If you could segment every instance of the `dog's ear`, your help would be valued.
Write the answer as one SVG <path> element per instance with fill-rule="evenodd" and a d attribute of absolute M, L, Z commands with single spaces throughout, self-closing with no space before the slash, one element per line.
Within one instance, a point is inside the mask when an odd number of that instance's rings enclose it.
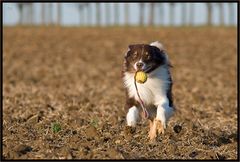
<path fill-rule="evenodd" d="M 129 45 L 128 48 L 130 50 L 132 50 L 135 45 Z"/>
<path fill-rule="evenodd" d="M 158 56 L 160 60 L 161 59 L 164 57 L 166 63 L 169 64 L 171 63 L 169 63 L 168 54 L 167 54 L 165 49 L 163 45 L 163 44 L 158 41 L 154 41 L 156 42 L 152 42 L 150 45 L 150 46 L 154 46 L 155 47 L 160 50 L 158 51 L 157 49 L 156 52 L 160 54 Z"/>
<path fill-rule="evenodd" d="M 164 51 L 165 50 L 163 44 L 158 41 L 157 41 L 150 43 L 150 46 L 154 46 L 158 48 L 160 51 Z"/>
<path fill-rule="evenodd" d="M 133 47 L 133 45 L 129 45 L 127 51 L 125 53 L 125 57 L 124 55 L 125 59 L 129 56 L 130 53 L 129 52 Z"/>
<path fill-rule="evenodd" d="M 166 52 L 164 50 L 160 50 L 158 47 L 154 46 L 152 48 L 154 52 L 154 56 L 155 60 L 156 60 L 161 64 L 169 64 L 168 56 Z"/>
<path fill-rule="evenodd" d="M 128 49 L 125 54 L 125 58 L 127 58 L 130 54 L 129 50 L 130 51 L 131 51 L 135 45 L 130 45 L 129 44 Z"/>

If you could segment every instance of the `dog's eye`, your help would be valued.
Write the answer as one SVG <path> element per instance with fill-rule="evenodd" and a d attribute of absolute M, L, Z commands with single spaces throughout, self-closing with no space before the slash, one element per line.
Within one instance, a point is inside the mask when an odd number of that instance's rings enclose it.
<path fill-rule="evenodd" d="M 137 58 L 138 54 L 139 53 L 135 52 L 133 54 L 133 58 Z"/>
<path fill-rule="evenodd" d="M 147 52 L 146 51 L 145 55 L 148 60 L 151 58 L 150 54 Z"/>

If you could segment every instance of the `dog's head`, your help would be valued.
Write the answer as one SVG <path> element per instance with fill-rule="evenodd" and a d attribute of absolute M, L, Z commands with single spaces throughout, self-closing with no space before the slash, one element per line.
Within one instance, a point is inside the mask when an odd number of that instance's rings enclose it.
<path fill-rule="evenodd" d="M 160 66 L 163 65 L 168 64 L 168 59 L 167 55 L 164 50 L 162 44 L 161 44 L 158 42 L 154 42 L 149 45 L 147 44 L 141 44 L 129 45 L 129 48 L 125 55 L 125 71 L 131 72 L 135 73 L 136 71 L 141 70 L 147 73 L 148 73 L 154 70 Z"/>

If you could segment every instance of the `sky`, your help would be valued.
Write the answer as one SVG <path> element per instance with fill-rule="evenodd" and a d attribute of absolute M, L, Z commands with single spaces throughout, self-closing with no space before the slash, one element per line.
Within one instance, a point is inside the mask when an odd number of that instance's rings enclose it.
<path fill-rule="evenodd" d="M 80 15 L 78 11 L 78 3 L 62 3 L 62 25 L 67 26 L 72 26 L 79 25 L 81 20 Z M 16 3 L 3 3 L 3 25 L 16 25 L 19 21 L 19 11 L 17 7 Z M 194 25 L 205 25 L 207 18 L 207 9 L 205 3 L 194 3 Z M 129 19 L 130 25 L 135 25 L 139 24 L 139 3 L 130 3 L 130 10 L 129 8 L 130 14 Z M 103 26 L 106 25 L 106 15 L 105 8 L 107 4 L 111 7 L 111 13 L 110 18 L 112 22 L 114 18 L 113 3 L 100 3 L 102 16 L 102 21 L 101 23 Z M 184 3 L 176 3 L 174 8 L 175 12 L 175 17 L 173 25 L 176 26 L 181 26 L 181 5 Z M 35 24 L 41 24 L 41 7 L 40 3 L 34 3 L 34 20 Z M 163 25 L 167 25 L 170 23 L 169 14 L 169 3 L 163 3 L 164 11 Z M 218 25 L 220 21 L 219 18 L 219 9 L 216 3 L 213 6 L 213 24 Z M 119 3 L 120 11 L 119 19 L 120 25 L 124 23 L 124 3 Z M 228 3 L 224 3 L 224 6 L 225 24 L 229 24 L 229 12 Z M 91 25 L 96 24 L 96 16 L 95 4 L 91 2 L 92 12 L 92 16 L 93 20 L 91 21 Z M 237 25 L 237 3 L 234 3 L 234 24 Z M 54 3 L 53 10 L 53 21 L 56 21 L 57 14 L 56 9 L 56 3 Z M 147 17 L 149 9 L 149 6 L 147 5 L 144 15 Z M 187 5 L 187 9 L 189 9 L 190 3 L 186 3 Z M 161 20 L 156 17 L 156 22 L 159 22 Z M 187 19 L 189 18 L 190 14 L 187 14 Z M 159 14 L 159 9 L 155 12 Z M 144 22 L 147 23 L 147 21 Z"/>

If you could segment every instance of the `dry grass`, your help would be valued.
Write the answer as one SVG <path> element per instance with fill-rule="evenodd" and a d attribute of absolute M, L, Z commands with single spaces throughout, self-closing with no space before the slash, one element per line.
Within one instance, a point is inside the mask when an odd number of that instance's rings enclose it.
<path fill-rule="evenodd" d="M 110 159 L 144 159 L 237 159 L 237 46 L 237 37 L 236 28 L 105 28 L 56 28 L 52 27 L 46 28 L 22 28 L 18 27 L 12 28 L 3 28 L 3 158 L 8 159 L 73 159 Z M 173 91 L 175 104 L 177 108 L 175 115 L 171 119 L 165 134 L 158 137 L 156 143 L 149 143 L 147 137 L 148 126 L 146 121 L 142 121 L 135 130 L 128 130 L 125 126 L 125 113 L 123 108 L 125 99 L 121 77 L 121 70 L 124 53 L 130 43 L 148 43 L 154 40 L 159 40 L 163 42 L 168 52 L 172 63 L 174 67 L 172 71 L 174 83 Z M 59 125 L 60 129 L 55 128 L 54 123 Z"/>

